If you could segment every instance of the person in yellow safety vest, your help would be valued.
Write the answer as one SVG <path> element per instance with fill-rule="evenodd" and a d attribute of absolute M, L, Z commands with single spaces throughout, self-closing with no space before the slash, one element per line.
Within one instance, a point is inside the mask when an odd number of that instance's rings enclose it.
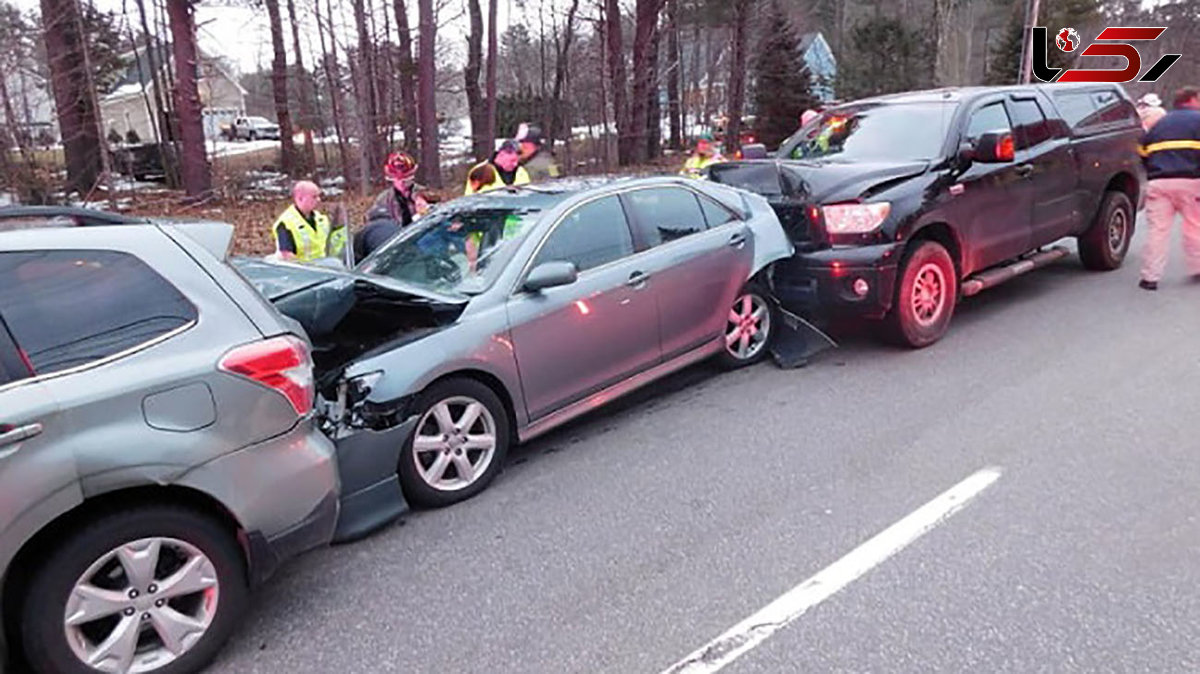
<path fill-rule="evenodd" d="M 465 190 L 466 195 L 490 191 L 507 187 L 513 187 L 530 184 L 531 180 L 529 174 L 524 167 L 520 165 L 521 157 L 519 144 L 513 140 L 505 140 L 491 159 L 476 165 L 471 172 L 483 165 L 491 165 L 496 174 L 494 181 L 490 184 L 478 187 L 468 179 Z"/>
<path fill-rule="evenodd" d="M 695 150 L 685 163 L 681 174 L 694 178 L 702 178 L 704 170 L 713 164 L 725 161 L 723 157 L 713 146 L 712 139 L 706 136 L 702 136 L 696 142 Z"/>
<path fill-rule="evenodd" d="M 479 255 L 484 244 L 485 232 L 481 231 L 473 231 L 468 234 L 465 241 L 465 250 L 468 261 L 469 268 L 474 274 Z M 501 242 L 509 240 L 521 233 L 524 227 L 525 221 L 520 215 L 510 214 L 505 217 L 498 240 L 493 246 Z"/>
<path fill-rule="evenodd" d="M 272 227 L 272 234 L 275 242 L 276 254 L 283 259 L 305 263 L 328 257 L 339 257 L 343 252 L 347 242 L 347 232 L 344 226 L 334 229 L 330 217 L 317 210 L 321 198 L 319 186 L 309 181 L 298 181 L 293 187 L 293 203 L 281 214 Z"/>

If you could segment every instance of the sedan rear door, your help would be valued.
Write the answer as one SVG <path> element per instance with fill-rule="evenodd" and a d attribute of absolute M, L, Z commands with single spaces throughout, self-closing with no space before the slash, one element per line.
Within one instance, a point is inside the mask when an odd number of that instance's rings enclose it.
<path fill-rule="evenodd" d="M 711 342 L 724 334 L 731 308 L 738 292 L 750 274 L 754 259 L 754 240 L 747 224 L 723 206 L 684 187 L 661 186 L 632 190 L 623 195 L 634 223 L 639 245 L 648 250 L 641 254 L 646 270 L 654 279 L 654 292 L 659 311 L 659 326 L 664 360 L 669 360 Z"/>
<path fill-rule="evenodd" d="M 634 241 L 620 199 L 612 194 L 580 204 L 558 222 L 542 243 L 525 273 L 546 262 L 572 262 L 580 273 L 575 283 L 533 292 L 518 289 L 507 305 L 512 339 L 530 419 L 538 419 L 655 365 L 660 357 L 657 305 L 653 295 L 658 280 L 648 273 L 643 256 L 635 255 Z"/>

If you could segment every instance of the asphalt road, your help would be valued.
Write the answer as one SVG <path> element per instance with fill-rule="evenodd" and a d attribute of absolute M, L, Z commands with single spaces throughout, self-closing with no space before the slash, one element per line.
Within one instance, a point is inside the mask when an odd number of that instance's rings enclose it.
<path fill-rule="evenodd" d="M 405 523 L 360 543 L 313 553 L 287 567 L 256 596 L 253 610 L 212 671 L 237 673 L 376 672 L 660 672 L 976 471 L 995 466 L 1002 476 L 963 509 L 723 669 L 731 673 L 817 671 L 1179 672 L 1200 670 L 1200 519 L 1196 508 L 1200 483 L 1200 285 L 1188 283 L 1177 255 L 1157 294 L 1137 289 L 1136 249 L 1130 265 L 1109 275 L 1084 272 L 1074 257 L 964 302 L 945 341 L 919 353 L 891 349 L 853 331 L 839 335 L 843 344 L 802 370 L 782 371 L 769 364 L 726 375 L 698 366 L 515 452 L 505 473 L 480 497 L 449 509 L 414 513 Z"/>

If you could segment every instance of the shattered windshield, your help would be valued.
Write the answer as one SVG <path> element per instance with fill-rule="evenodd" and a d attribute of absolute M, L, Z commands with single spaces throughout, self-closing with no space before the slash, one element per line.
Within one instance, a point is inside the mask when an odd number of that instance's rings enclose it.
<path fill-rule="evenodd" d="M 471 295 L 484 292 L 495 282 L 521 241 L 535 222 L 541 210 L 535 208 L 468 203 L 439 209 L 422 218 L 369 258 L 359 267 L 359 271 L 387 277 L 413 285 L 441 292 Z"/>
<path fill-rule="evenodd" d="M 929 160 L 940 156 L 948 131 L 949 124 L 957 104 L 953 102 L 869 104 L 841 107 L 826 112 L 803 127 L 782 145 L 778 154 L 780 158 L 797 160 L 826 158 L 849 161 L 896 161 Z"/>

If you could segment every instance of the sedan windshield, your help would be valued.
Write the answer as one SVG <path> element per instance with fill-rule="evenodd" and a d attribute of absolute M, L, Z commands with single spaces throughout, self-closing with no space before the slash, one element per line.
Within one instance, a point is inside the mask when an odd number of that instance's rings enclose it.
<path fill-rule="evenodd" d="M 538 216 L 538 209 L 508 205 L 490 207 L 486 204 L 470 203 L 462 205 L 443 207 L 423 217 L 362 263 L 358 271 L 388 277 L 405 283 L 439 292 L 471 295 L 483 292 L 493 284 Z"/>
<path fill-rule="evenodd" d="M 826 112 L 802 128 L 781 146 L 778 156 L 784 159 L 835 159 L 841 161 L 897 161 L 930 160 L 940 156 L 957 102 L 929 102 L 925 103 L 871 103 L 841 107 Z"/>

